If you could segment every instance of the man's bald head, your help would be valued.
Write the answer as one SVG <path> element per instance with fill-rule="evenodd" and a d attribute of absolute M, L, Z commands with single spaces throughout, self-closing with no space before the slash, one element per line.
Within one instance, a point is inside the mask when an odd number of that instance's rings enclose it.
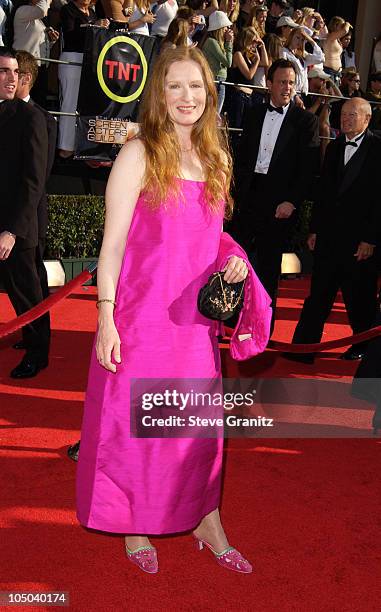
<path fill-rule="evenodd" d="M 345 102 L 342 108 L 341 115 L 341 131 L 350 139 L 352 139 L 366 130 L 369 124 L 372 114 L 370 103 L 362 98 L 354 98 Z"/>

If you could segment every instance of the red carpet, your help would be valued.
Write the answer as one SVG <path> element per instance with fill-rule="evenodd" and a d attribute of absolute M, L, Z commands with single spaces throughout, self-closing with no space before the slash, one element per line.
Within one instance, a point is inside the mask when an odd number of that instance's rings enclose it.
<path fill-rule="evenodd" d="M 1 487 L 2 565 L 0 590 L 67 591 L 70 595 L 70 609 L 80 612 L 104 611 L 211 610 L 283 612 L 366 612 L 380 609 L 381 582 L 380 523 L 380 439 L 312 440 L 302 439 L 264 440 L 229 440 L 227 445 L 222 514 L 229 540 L 254 563 L 255 573 L 247 577 L 218 568 L 209 551 L 196 552 L 191 536 L 152 538 L 159 550 L 160 572 L 155 576 L 144 575 L 123 557 L 123 538 L 86 531 L 76 522 L 74 492 L 75 464 L 66 458 L 67 445 L 78 438 L 88 362 L 96 317 L 94 288 L 84 288 L 60 304 L 52 312 L 53 335 L 50 367 L 35 378 L 18 384 L 6 376 L 21 356 L 10 347 L 17 337 L 4 338 L 0 343 L 1 442 Z M 338 377 L 348 382 L 356 366 L 336 359 L 338 351 L 327 353 L 311 367 L 288 362 L 271 350 L 251 362 L 231 364 L 224 350 L 225 368 L 230 375 L 278 377 L 315 376 L 327 379 Z M 275 339 L 289 340 L 306 290 L 305 281 L 288 281 L 282 288 Z M 332 339 L 349 333 L 342 304 L 338 300 L 324 339 Z M 4 295 L 0 295 L 1 322 L 9 320 L 13 314 Z M 21 610 L 50 609 L 46 607 L 19 606 Z"/>

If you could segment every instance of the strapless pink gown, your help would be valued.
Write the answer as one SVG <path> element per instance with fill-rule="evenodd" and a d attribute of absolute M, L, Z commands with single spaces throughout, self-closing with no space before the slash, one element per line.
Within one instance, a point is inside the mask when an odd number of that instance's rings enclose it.
<path fill-rule="evenodd" d="M 220 376 L 220 361 L 215 323 L 202 316 L 197 309 L 197 294 L 215 268 L 223 217 L 223 205 L 219 213 L 209 213 L 204 201 L 204 182 L 180 180 L 185 202 L 168 201 L 167 206 L 153 212 L 147 208 L 143 195 L 138 200 L 129 233 L 116 294 L 115 322 L 121 338 L 121 364 L 116 375 L 99 366 L 93 348 L 85 403 L 77 477 L 77 518 L 82 525 L 107 532 L 150 534 L 173 533 L 193 529 L 205 515 L 219 506 L 223 439 L 177 439 L 169 438 L 141 439 L 129 437 L 129 404 L 130 378 L 215 378 Z"/>

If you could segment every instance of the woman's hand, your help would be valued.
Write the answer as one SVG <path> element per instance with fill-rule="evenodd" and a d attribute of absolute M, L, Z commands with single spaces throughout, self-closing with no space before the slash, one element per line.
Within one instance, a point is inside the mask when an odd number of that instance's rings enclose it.
<path fill-rule="evenodd" d="M 121 363 L 120 348 L 121 343 L 120 338 L 112 318 L 101 318 L 99 320 L 99 326 L 96 347 L 96 353 L 98 361 L 102 367 L 116 374 L 116 365 L 111 362 L 112 357 L 119 365 Z"/>
<path fill-rule="evenodd" d="M 95 25 L 97 25 L 101 27 L 108 28 L 110 24 L 110 23 L 109 19 L 105 18 L 103 19 L 98 19 L 95 23 Z"/>
<path fill-rule="evenodd" d="M 50 42 L 53 43 L 54 43 L 58 40 L 60 35 L 58 31 L 57 31 L 51 27 L 50 26 L 47 30 L 47 34 Z"/>
<path fill-rule="evenodd" d="M 225 42 L 229 43 L 233 42 L 234 38 L 234 34 L 232 30 L 228 28 L 225 32 L 224 37 Z"/>
<path fill-rule="evenodd" d="M 156 16 L 150 12 L 147 12 L 141 19 L 141 21 L 148 24 L 152 24 L 155 22 Z"/>
<path fill-rule="evenodd" d="M 235 283 L 243 281 L 247 276 L 248 272 L 248 268 L 246 263 L 243 259 L 236 256 L 232 256 L 229 260 L 227 265 L 223 271 L 225 271 L 224 280 L 229 283 Z"/>

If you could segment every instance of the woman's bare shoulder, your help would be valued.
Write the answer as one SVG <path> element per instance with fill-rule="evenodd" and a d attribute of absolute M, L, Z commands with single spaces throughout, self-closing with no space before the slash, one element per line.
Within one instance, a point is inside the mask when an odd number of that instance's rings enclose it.
<path fill-rule="evenodd" d="M 128 163 L 128 167 L 133 170 L 138 172 L 138 174 L 144 173 L 145 167 L 145 148 L 141 138 L 135 137 L 132 139 L 127 141 L 122 147 L 117 157 L 116 162 L 118 166 L 123 163 L 124 168 Z"/>

